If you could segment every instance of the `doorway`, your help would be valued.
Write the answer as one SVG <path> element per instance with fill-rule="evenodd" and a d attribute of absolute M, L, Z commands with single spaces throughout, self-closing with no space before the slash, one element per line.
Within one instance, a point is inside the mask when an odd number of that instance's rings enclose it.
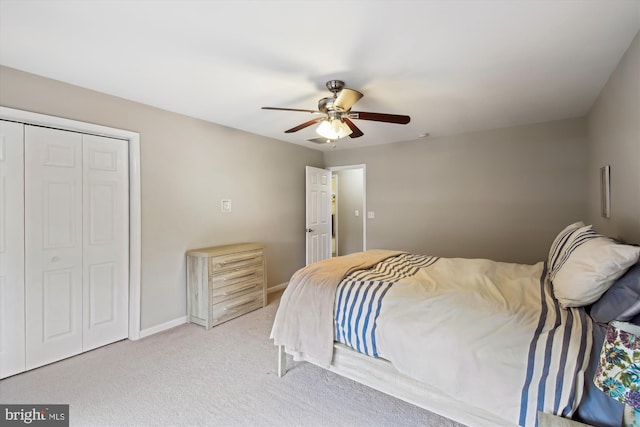
<path fill-rule="evenodd" d="M 332 235 L 332 256 L 345 255 L 366 250 L 366 164 L 352 165 L 330 167 L 326 168 L 332 172 L 332 192 L 332 220 L 333 224 Z"/>

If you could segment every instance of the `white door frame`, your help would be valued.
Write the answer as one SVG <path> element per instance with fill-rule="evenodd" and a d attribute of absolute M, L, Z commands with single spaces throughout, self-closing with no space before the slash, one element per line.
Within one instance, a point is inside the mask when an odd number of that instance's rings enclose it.
<path fill-rule="evenodd" d="M 354 165 L 337 166 L 327 167 L 328 170 L 333 171 L 347 170 L 354 169 L 362 169 L 363 173 L 363 211 L 361 215 L 363 224 L 363 241 L 362 243 L 363 251 L 367 250 L 366 240 L 367 232 L 366 224 L 367 226 L 366 193 L 366 164 L 356 164 Z M 340 219 L 336 218 L 336 222 Z M 336 213 L 337 216 L 337 210 Z"/>
<path fill-rule="evenodd" d="M 0 119 L 34 125 L 44 126 L 58 129 L 114 138 L 128 141 L 129 167 L 129 285 L 129 320 L 128 339 L 133 340 L 140 339 L 141 285 L 141 205 L 140 182 L 140 133 L 83 122 L 15 109 L 0 106 Z"/>

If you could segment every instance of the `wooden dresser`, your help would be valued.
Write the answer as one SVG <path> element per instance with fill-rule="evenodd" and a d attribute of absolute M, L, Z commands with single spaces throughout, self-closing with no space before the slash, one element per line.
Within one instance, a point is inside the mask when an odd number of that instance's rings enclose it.
<path fill-rule="evenodd" d="M 191 250 L 187 251 L 187 320 L 205 327 L 206 329 L 254 310 L 266 306 L 266 261 L 264 253 L 264 245 L 256 243 L 244 243 Z"/>

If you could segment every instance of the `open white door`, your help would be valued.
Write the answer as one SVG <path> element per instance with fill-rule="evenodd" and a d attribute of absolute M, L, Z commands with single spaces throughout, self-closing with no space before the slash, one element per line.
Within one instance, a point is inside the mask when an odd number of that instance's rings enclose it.
<path fill-rule="evenodd" d="M 306 166 L 306 265 L 331 257 L 331 171 L 310 166 Z"/>

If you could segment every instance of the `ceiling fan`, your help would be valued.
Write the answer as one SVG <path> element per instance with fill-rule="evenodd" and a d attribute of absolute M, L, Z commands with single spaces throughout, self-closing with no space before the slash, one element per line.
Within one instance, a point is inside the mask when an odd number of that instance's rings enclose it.
<path fill-rule="evenodd" d="M 319 123 L 316 132 L 322 137 L 309 140 L 317 143 L 331 142 L 345 137 L 356 138 L 363 136 L 363 132 L 353 123 L 352 119 L 375 121 L 400 124 L 407 124 L 410 120 L 410 116 L 392 114 L 351 111 L 352 106 L 363 97 L 363 94 L 355 90 L 344 87 L 345 83 L 339 80 L 331 80 L 326 83 L 327 90 L 333 93 L 333 97 L 326 97 L 319 100 L 317 110 L 271 107 L 262 107 L 262 109 L 287 111 L 306 112 L 314 114 L 322 115 L 285 131 L 285 133 L 293 133 L 310 126 Z"/>

